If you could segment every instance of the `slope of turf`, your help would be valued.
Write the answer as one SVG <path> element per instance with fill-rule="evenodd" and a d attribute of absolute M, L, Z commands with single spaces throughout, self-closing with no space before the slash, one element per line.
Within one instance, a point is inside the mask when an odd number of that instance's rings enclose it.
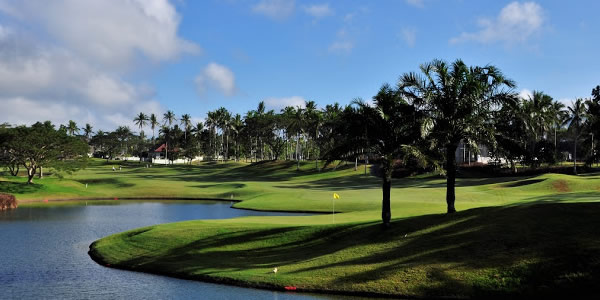
<path fill-rule="evenodd" d="M 298 224 L 276 225 L 259 218 L 242 218 L 229 221 L 192 221 L 141 228 L 108 237 L 95 242 L 91 247 L 91 255 L 100 263 L 127 269 L 172 275 L 180 277 L 278 289 L 293 285 L 297 290 L 363 294 L 375 294 L 416 297 L 439 297 L 575 295 L 600 291 L 598 283 L 600 272 L 600 229 L 600 203 L 558 203 L 481 208 L 473 209 L 452 215 L 429 215 L 394 220 L 392 229 L 383 230 L 378 222 L 368 222 L 305 226 Z M 271 272 L 277 266 L 278 273 Z"/>
<path fill-rule="evenodd" d="M 364 173 L 362 166 L 355 172 L 352 165 L 316 172 L 313 163 L 302 163 L 298 172 L 295 162 L 235 163 L 203 163 L 192 166 L 156 166 L 145 169 L 145 164 L 123 163 L 122 171 L 112 171 L 113 163 L 94 160 L 90 167 L 61 179 L 52 176 L 37 180 L 35 185 L 26 185 L 24 178 L 0 177 L 0 191 L 15 194 L 22 205 L 57 205 L 56 199 L 97 198 L 206 198 L 235 199 L 237 208 L 264 210 L 331 212 L 333 191 L 341 195 L 335 202 L 335 225 L 331 213 L 304 217 L 260 217 L 165 224 L 109 237 L 94 243 L 91 254 L 99 261 L 124 268 L 184 277 L 274 288 L 293 285 L 305 290 L 370 293 L 424 297 L 523 294 L 563 291 L 573 292 L 578 286 L 584 291 L 596 291 L 587 284 L 597 281 L 597 221 L 592 218 L 599 211 L 596 202 L 600 200 L 600 174 L 574 176 L 555 174 L 521 177 L 481 178 L 462 178 L 457 181 L 457 207 L 461 212 L 453 216 L 437 215 L 445 211 L 445 179 L 434 177 L 394 179 L 391 197 L 394 222 L 392 230 L 382 232 L 379 227 L 381 200 L 380 179 Z M 276 266 L 281 269 L 277 274 L 269 273 Z"/>

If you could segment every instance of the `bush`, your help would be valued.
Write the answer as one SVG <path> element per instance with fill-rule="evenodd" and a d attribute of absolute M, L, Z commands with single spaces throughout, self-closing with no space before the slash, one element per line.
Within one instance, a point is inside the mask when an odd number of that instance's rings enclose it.
<path fill-rule="evenodd" d="M 17 202 L 15 196 L 10 194 L 0 193 L 0 210 L 4 210 L 13 209 L 17 208 Z"/>

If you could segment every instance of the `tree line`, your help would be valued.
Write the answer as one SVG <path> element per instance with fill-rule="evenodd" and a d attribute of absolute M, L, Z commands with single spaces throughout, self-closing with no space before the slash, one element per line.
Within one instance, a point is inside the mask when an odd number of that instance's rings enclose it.
<path fill-rule="evenodd" d="M 320 168 L 320 159 L 328 164 L 338 160 L 346 161 L 371 160 L 377 163 L 381 172 L 383 193 L 382 220 L 387 225 L 390 219 L 390 195 L 392 172 L 397 165 L 409 168 L 437 168 L 445 173 L 447 181 L 447 213 L 455 212 L 455 184 L 457 164 L 455 154 L 460 143 L 477 153 L 481 144 L 491 149 L 489 155 L 499 162 L 504 162 L 516 173 L 518 164 L 534 167 L 571 159 L 577 174 L 577 159 L 583 157 L 587 165 L 599 159 L 594 147 L 594 137 L 600 136 L 600 86 L 593 88 L 590 99 L 576 99 L 568 108 L 542 91 L 534 91 L 531 96 L 522 99 L 514 90 L 516 84 L 494 66 L 468 66 L 461 60 L 450 62 L 435 60 L 420 66 L 419 72 L 403 73 L 394 87 L 385 83 L 369 103 L 357 98 L 348 105 L 329 104 L 319 109 L 314 101 L 307 101 L 303 107 L 286 107 L 278 112 L 266 109 L 264 101 L 244 115 L 233 114 L 223 107 L 207 113 L 206 121 L 193 124 L 189 113 L 178 116 L 170 110 L 162 115 L 139 113 L 133 120 L 139 131 L 135 134 L 128 126 L 121 126 L 112 132 L 96 131 L 88 123 L 81 130 L 73 120 L 57 130 L 73 137 L 77 136 L 93 147 L 96 155 L 109 159 L 125 155 L 147 157 L 150 150 L 164 144 L 165 157 L 170 160 L 185 158 L 190 161 L 199 154 L 208 160 L 244 160 L 254 162 L 262 160 L 292 160 L 299 161 L 314 160 L 316 170 Z M 152 131 L 151 138 L 144 133 L 145 128 Z"/>

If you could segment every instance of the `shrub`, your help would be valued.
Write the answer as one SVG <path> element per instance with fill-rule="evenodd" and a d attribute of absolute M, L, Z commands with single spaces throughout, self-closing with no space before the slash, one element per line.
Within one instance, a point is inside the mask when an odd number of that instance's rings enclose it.
<path fill-rule="evenodd" d="M 13 209 L 17 208 L 17 202 L 15 196 L 10 194 L 0 193 L 0 210 L 4 210 Z"/>

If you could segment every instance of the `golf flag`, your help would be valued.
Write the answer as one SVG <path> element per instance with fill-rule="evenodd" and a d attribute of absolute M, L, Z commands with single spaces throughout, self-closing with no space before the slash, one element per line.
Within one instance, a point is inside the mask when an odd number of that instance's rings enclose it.
<path fill-rule="evenodd" d="M 333 193 L 333 198 L 336 199 L 340 199 L 340 198 L 339 194 L 335 193 Z"/>

